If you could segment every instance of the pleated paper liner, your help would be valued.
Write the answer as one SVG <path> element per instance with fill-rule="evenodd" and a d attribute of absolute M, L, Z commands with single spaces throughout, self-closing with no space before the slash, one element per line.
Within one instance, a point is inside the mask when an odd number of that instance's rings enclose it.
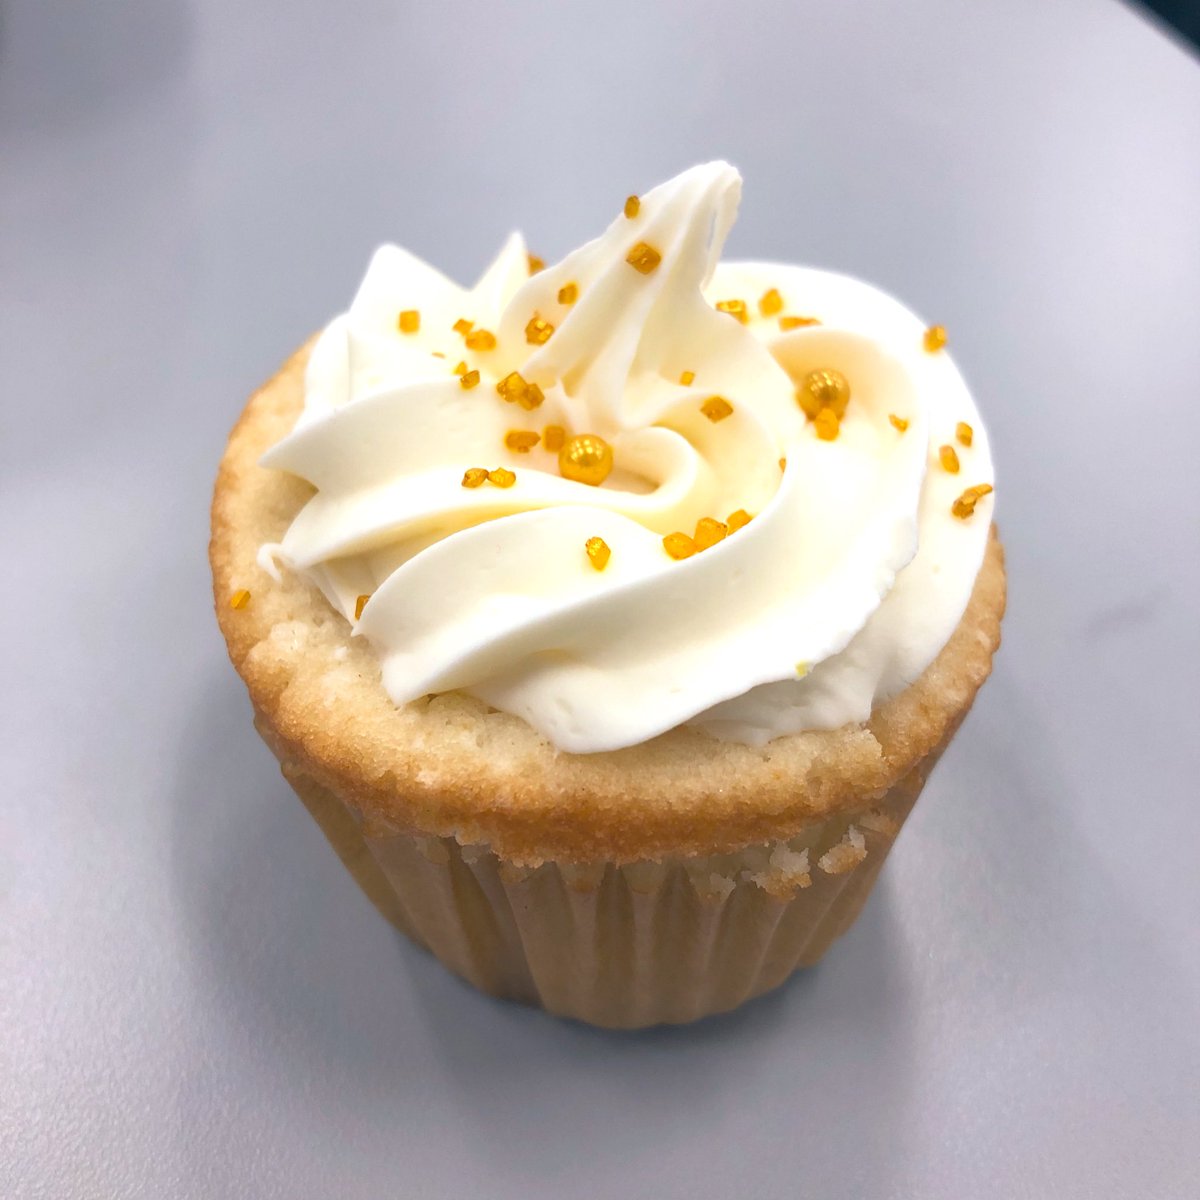
<path fill-rule="evenodd" d="M 868 808 L 809 825 L 787 843 L 747 847 L 740 853 L 653 863 L 576 865 L 547 863 L 530 870 L 505 862 L 485 847 L 460 845 L 452 838 L 369 832 L 337 796 L 285 761 L 284 774 L 361 887 L 384 916 L 454 972 L 488 994 L 542 1006 L 549 1012 L 610 1028 L 637 1028 L 663 1023 L 681 1023 L 728 1010 L 781 984 L 795 969 L 815 963 L 856 918 L 899 831 L 940 753 L 940 747 Z M 273 750 L 277 744 L 260 720 L 258 729 Z"/>

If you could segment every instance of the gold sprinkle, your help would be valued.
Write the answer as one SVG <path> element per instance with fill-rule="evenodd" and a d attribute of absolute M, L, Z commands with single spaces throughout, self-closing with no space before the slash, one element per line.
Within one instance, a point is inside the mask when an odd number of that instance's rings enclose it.
<path fill-rule="evenodd" d="M 604 540 L 596 535 L 586 540 L 585 549 L 589 562 L 596 571 L 603 571 L 609 563 L 611 555 L 611 550 Z"/>
<path fill-rule="evenodd" d="M 902 433 L 906 431 L 909 426 L 909 420 L 894 414 L 889 414 L 889 421 L 894 428 Z"/>
<path fill-rule="evenodd" d="M 576 283 L 571 282 L 559 289 L 557 296 L 558 303 L 565 305 L 569 305 L 574 304 L 578 296 L 578 288 Z"/>
<path fill-rule="evenodd" d="M 527 258 L 529 274 L 532 275 L 542 271 L 545 267 L 545 263 L 542 258 L 532 253 L 528 253 Z"/>
<path fill-rule="evenodd" d="M 502 467 L 487 472 L 487 479 L 494 485 L 503 488 L 509 488 L 515 483 L 516 477 L 515 473 Z"/>
<path fill-rule="evenodd" d="M 830 408 L 823 408 L 818 413 L 813 423 L 817 435 L 821 440 L 830 441 L 836 440 L 840 431 L 840 421 L 834 409 Z"/>
<path fill-rule="evenodd" d="M 994 488 L 989 484 L 981 484 L 965 489 L 952 505 L 951 510 L 954 516 L 964 520 L 973 515 L 978 500 L 991 493 Z"/>
<path fill-rule="evenodd" d="M 795 671 L 797 678 L 804 678 L 809 672 L 810 668 L 810 664 L 803 661 L 795 663 Z"/>
<path fill-rule="evenodd" d="M 420 315 L 419 310 L 402 310 L 399 314 L 397 323 L 399 331 L 405 334 L 412 334 L 418 332 L 420 325 Z"/>
<path fill-rule="evenodd" d="M 947 344 L 948 338 L 946 328 L 940 325 L 934 325 L 927 328 L 924 333 L 923 340 L 924 349 L 930 353 L 937 352 Z"/>
<path fill-rule="evenodd" d="M 779 328 L 783 331 L 789 331 L 799 328 L 821 324 L 820 320 L 814 317 L 807 316 L 790 315 L 779 317 Z"/>
<path fill-rule="evenodd" d="M 695 377 L 695 373 L 689 370 L 685 370 L 680 374 L 679 383 L 684 386 L 690 386 L 694 381 Z"/>
<path fill-rule="evenodd" d="M 780 313 L 785 305 L 783 299 L 777 288 L 769 288 L 758 301 L 759 310 L 762 316 L 769 317 Z"/>
<path fill-rule="evenodd" d="M 638 216 L 640 209 L 640 200 L 638 196 L 634 195 L 630 195 L 625 199 L 623 211 L 626 218 L 633 219 Z"/>
<path fill-rule="evenodd" d="M 939 458 L 942 468 L 949 473 L 955 474 L 959 472 L 960 468 L 959 460 L 956 452 L 952 446 L 946 444 L 939 447 Z"/>
<path fill-rule="evenodd" d="M 731 315 L 740 322 L 744 324 L 748 323 L 749 317 L 745 301 L 740 299 L 731 299 L 717 302 L 715 306 L 718 311 Z"/>
<path fill-rule="evenodd" d="M 542 444 L 547 451 L 556 453 L 562 448 L 567 434 L 563 426 L 552 424 L 546 426 L 542 435 Z"/>
<path fill-rule="evenodd" d="M 356 599 L 354 619 L 357 621 L 361 619 L 362 613 L 364 608 L 371 597 L 370 594 L 359 594 Z"/>
<path fill-rule="evenodd" d="M 472 330 L 474 322 L 465 318 L 460 318 L 453 325 L 453 330 L 464 336 Z"/>
<path fill-rule="evenodd" d="M 493 333 L 485 329 L 478 329 L 466 333 L 465 344 L 468 349 L 479 351 L 486 351 L 494 349 L 496 345 L 496 338 Z"/>
<path fill-rule="evenodd" d="M 544 345 L 554 333 L 555 327 L 535 313 L 525 327 L 525 334 L 528 345 Z"/>
<path fill-rule="evenodd" d="M 956 437 L 959 443 L 965 447 L 971 447 L 973 442 L 973 429 L 970 424 L 963 422 L 958 422 L 956 426 Z"/>
<path fill-rule="evenodd" d="M 724 539 L 729 531 L 725 523 L 719 521 L 709 517 L 703 517 L 698 520 L 695 530 L 694 539 L 697 550 L 702 551 L 707 549 Z"/>
<path fill-rule="evenodd" d="M 700 405 L 700 410 L 711 422 L 718 423 L 733 414 L 733 407 L 726 399 L 718 395 L 712 395 Z"/>
<path fill-rule="evenodd" d="M 517 397 L 516 401 L 520 407 L 526 411 L 532 411 L 541 406 L 545 398 L 542 389 L 535 383 L 529 383 L 523 393 Z"/>
<path fill-rule="evenodd" d="M 469 368 L 465 361 L 459 361 L 453 369 L 453 373 L 460 376 L 465 374 Z"/>
<path fill-rule="evenodd" d="M 744 509 L 738 509 L 728 515 L 727 522 L 728 534 L 732 534 L 743 528 L 753 519 L 751 514 Z"/>
<path fill-rule="evenodd" d="M 526 411 L 531 411 L 544 403 L 544 394 L 538 385 L 526 382 L 519 372 L 514 371 L 496 383 L 496 391 L 508 402 L 516 403 Z"/>
<path fill-rule="evenodd" d="M 672 559 L 681 560 L 691 557 L 697 552 L 696 544 L 690 536 L 682 532 L 675 532 L 665 536 L 662 540 L 664 549 Z"/>
<path fill-rule="evenodd" d="M 442 352 L 435 351 L 431 352 L 432 356 L 441 359 L 445 359 L 446 355 Z"/>
<path fill-rule="evenodd" d="M 780 471 L 786 471 L 787 461 L 786 457 L 780 457 L 778 461 Z"/>
<path fill-rule="evenodd" d="M 811 420 L 815 420 L 821 411 L 830 410 L 839 421 L 845 414 L 851 393 L 848 381 L 840 372 L 831 368 L 822 368 L 808 372 L 796 394 L 796 398 L 800 407 Z"/>
<path fill-rule="evenodd" d="M 602 438 L 595 434 L 583 433 L 566 440 L 559 452 L 558 461 L 560 473 L 564 478 L 592 486 L 599 486 L 610 475 L 613 465 L 613 452 L 611 446 Z"/>
<path fill-rule="evenodd" d="M 506 433 L 504 443 L 506 448 L 517 453 L 527 453 L 539 443 L 540 435 L 535 431 L 511 430 Z"/>
<path fill-rule="evenodd" d="M 515 402 L 518 396 L 526 390 L 528 385 L 519 372 L 513 371 L 497 382 L 495 386 L 496 390 L 506 401 Z"/>
<path fill-rule="evenodd" d="M 661 262 L 661 254 L 646 242 L 638 242 L 629 252 L 626 258 L 627 263 L 640 273 L 647 275 L 653 272 Z"/>
<path fill-rule="evenodd" d="M 460 378 L 460 384 L 463 389 L 470 389 L 476 386 L 480 381 L 480 373 L 476 368 L 463 374 Z"/>
<path fill-rule="evenodd" d="M 233 593 L 230 599 L 230 607 L 236 610 L 240 610 L 246 607 L 250 600 L 251 594 L 247 589 L 239 589 Z"/>
<path fill-rule="evenodd" d="M 488 472 L 486 468 L 476 467 L 466 469 L 461 482 L 461 487 L 472 489 L 480 487 L 488 479 Z"/>

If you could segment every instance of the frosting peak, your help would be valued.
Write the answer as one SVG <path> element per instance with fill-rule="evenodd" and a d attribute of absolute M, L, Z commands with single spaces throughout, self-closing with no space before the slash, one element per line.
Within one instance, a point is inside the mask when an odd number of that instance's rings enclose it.
<path fill-rule="evenodd" d="M 301 475 L 318 489 L 277 548 L 284 563 L 307 574 L 380 654 L 384 686 L 396 704 L 457 688 L 526 719 L 562 750 L 590 753 L 635 744 L 686 721 L 744 742 L 866 718 L 874 702 L 910 683 L 944 645 L 964 609 L 985 548 L 990 496 L 965 520 L 950 513 L 964 486 L 992 482 L 986 436 L 963 382 L 945 352 L 927 353 L 919 320 L 885 295 L 845 277 L 792 267 L 718 263 L 741 193 L 738 172 L 721 162 L 695 167 L 645 195 L 596 239 L 531 277 L 524 242 L 515 234 L 477 285 L 467 292 L 396 246 L 379 249 L 348 312 L 328 325 L 309 359 L 304 416 L 262 463 Z M 611 446 L 612 470 L 597 487 L 559 471 L 558 443 L 584 433 Z M 796 392 L 819 369 L 844 375 L 850 400 L 807 416 Z M 939 445 L 953 442 L 958 421 L 974 429 L 957 476 L 940 466 Z M 602 539 L 608 555 L 588 552 L 589 539 Z"/>

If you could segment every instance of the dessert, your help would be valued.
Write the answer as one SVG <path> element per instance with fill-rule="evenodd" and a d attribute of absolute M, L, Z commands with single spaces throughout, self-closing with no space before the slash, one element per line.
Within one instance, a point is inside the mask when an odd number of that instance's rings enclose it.
<path fill-rule="evenodd" d="M 378 250 L 353 303 L 251 400 L 229 442 L 214 496 L 211 553 L 218 618 L 267 740 L 288 777 L 373 899 L 404 930 L 477 986 L 603 1025 L 683 1021 L 731 1007 L 819 957 L 856 914 L 922 783 L 989 672 L 1004 604 L 1003 556 L 991 525 L 993 475 L 986 432 L 938 327 L 929 327 L 884 293 L 846 277 L 798 267 L 718 261 L 741 191 L 734 168 L 713 162 L 625 202 L 605 234 L 547 268 L 514 235 L 474 289 L 464 290 L 394 245 Z"/>

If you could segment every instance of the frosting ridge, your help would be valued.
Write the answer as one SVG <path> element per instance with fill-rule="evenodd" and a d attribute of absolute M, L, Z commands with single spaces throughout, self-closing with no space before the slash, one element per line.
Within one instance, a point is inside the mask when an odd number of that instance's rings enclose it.
<path fill-rule="evenodd" d="M 963 487 L 993 481 L 987 439 L 970 396 L 948 354 L 923 349 L 923 324 L 895 300 L 848 277 L 794 267 L 719 263 L 722 245 L 736 214 L 741 178 L 724 162 L 695 167 L 642 197 L 634 217 L 619 215 L 603 235 L 531 276 L 523 239 L 514 234 L 475 288 L 465 291 L 397 246 L 378 250 L 348 312 L 329 323 L 309 358 L 304 411 L 294 431 L 264 456 L 262 464 L 302 476 L 317 488 L 277 548 L 282 563 L 306 574 L 379 653 L 384 687 L 396 704 L 458 688 L 525 719 L 562 750 L 585 753 L 630 746 L 687 721 L 744 742 L 865 719 L 874 704 L 914 680 L 945 643 L 964 610 L 985 549 L 991 496 L 966 520 L 951 515 Z M 612 471 L 599 487 L 564 477 L 546 429 L 597 435 L 612 447 Z M 830 440 L 802 410 L 795 393 L 811 371 L 838 370 L 850 384 L 850 399 Z M 738 510 L 753 518 L 700 552 L 677 561 L 663 545 L 668 534 L 692 535 L 702 518 L 729 530 Z M 974 431 L 957 476 L 941 467 L 938 453 L 963 421 Z M 783 312 L 813 315 L 821 322 L 782 330 L 772 303 L 755 304 L 774 288 Z M 512 472 L 511 486 L 464 483 L 469 468 Z M 515 371 L 526 388 L 514 403 L 496 392 Z M 600 537 L 611 553 L 600 571 L 584 549 Z M 734 297 L 743 301 L 744 319 L 713 305 Z M 524 452 L 506 437 L 515 431 L 540 442 Z M 403 333 L 398 313 L 419 313 L 417 329 Z"/>

